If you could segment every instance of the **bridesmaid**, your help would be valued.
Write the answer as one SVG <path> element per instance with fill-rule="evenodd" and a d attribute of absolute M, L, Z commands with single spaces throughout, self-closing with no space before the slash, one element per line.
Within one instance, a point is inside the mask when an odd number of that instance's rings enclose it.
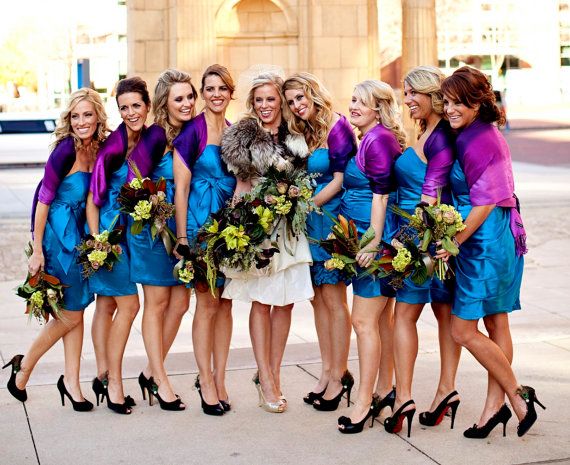
<path fill-rule="evenodd" d="M 519 385 L 511 366 L 513 354 L 508 315 L 512 311 L 520 309 L 519 295 L 522 278 L 526 236 L 518 208 L 518 200 L 514 193 L 514 182 L 509 149 L 504 138 L 493 123 L 504 124 L 504 117 L 497 107 L 492 88 L 483 73 L 470 67 L 462 67 L 443 81 L 444 107 L 452 128 L 459 131 L 456 143 L 457 157 L 450 174 L 451 187 L 456 207 L 465 219 L 466 229 L 457 234 L 456 241 L 460 251 L 456 258 L 456 286 L 452 309 L 452 336 L 458 343 L 467 348 L 488 372 L 488 385 L 486 402 L 478 423 L 464 432 L 464 436 L 470 438 L 485 438 L 499 422 L 503 424 L 503 433 L 512 413 L 504 401 L 506 395 L 519 421 L 517 432 L 519 437 L 524 435 L 537 419 L 535 403 L 544 408 L 537 398 L 533 388 Z M 482 318 L 489 336 L 478 330 L 478 320 Z M 441 248 L 437 256 L 448 260 L 449 254 Z"/>
<path fill-rule="evenodd" d="M 177 241 L 174 253 L 179 259 L 178 246 L 186 246 L 195 239 L 198 231 L 211 214 L 221 209 L 232 196 L 236 183 L 234 177 L 229 174 L 220 156 L 220 144 L 223 131 L 229 124 L 225 118 L 226 109 L 232 98 L 235 87 L 231 76 L 225 67 L 215 64 L 207 68 L 202 77 L 200 93 L 205 103 L 205 110 L 183 127 L 180 133 L 173 141 L 174 151 L 173 168 L 176 187 L 175 197 Z M 195 289 L 197 301 L 193 324 L 193 346 L 199 372 L 195 385 L 201 397 L 204 414 L 220 416 L 231 408 L 225 384 L 225 373 L 232 331 L 231 300 L 220 298 L 220 290 L 214 298 L 209 289 L 203 291 Z M 223 287 L 224 278 L 220 276 L 217 283 L 218 288 Z"/>
<path fill-rule="evenodd" d="M 395 163 L 395 174 L 397 185 L 397 202 L 399 207 L 412 214 L 420 201 L 435 204 L 439 190 L 444 203 L 450 203 L 449 188 L 449 172 L 454 161 L 454 142 L 449 124 L 443 117 L 443 96 L 441 90 L 441 83 L 445 77 L 437 67 L 421 66 L 411 70 L 404 79 L 404 104 L 408 106 L 412 118 L 419 122 L 420 134 L 415 144 L 407 148 Z M 420 414 L 419 421 L 423 426 L 435 426 L 441 422 L 446 412 L 451 409 L 451 427 L 453 428 L 455 414 L 460 401 L 455 388 L 455 380 L 461 349 L 451 336 L 451 294 L 446 284 L 434 277 L 419 287 L 407 278 L 403 288 L 398 290 L 396 298 L 395 321 L 395 347 L 397 393 L 396 404 L 401 414 L 416 409 L 411 394 L 414 367 L 418 351 L 418 335 L 416 325 L 425 304 L 430 303 L 438 324 L 439 342 L 441 363 L 439 383 L 430 410 Z M 392 417 L 397 420 L 400 415 L 396 414 Z"/>
<path fill-rule="evenodd" d="M 303 233 L 289 238 L 286 222 L 281 222 L 274 233 L 281 252 L 272 257 L 268 275 L 254 275 L 250 272 L 239 274 L 226 282 L 223 297 L 251 302 L 251 309 L 249 322 L 251 339 L 258 370 L 253 380 L 259 392 L 260 406 L 269 412 L 278 413 L 284 412 L 288 404 L 281 391 L 280 376 L 281 364 L 290 328 L 292 308 L 295 302 L 311 299 L 314 295 L 311 283 L 309 267 L 311 256 L 307 239 Z M 267 73 L 256 77 L 252 82 L 246 102 L 247 114 L 239 122 L 227 129 L 222 139 L 222 157 L 237 179 L 235 197 L 249 191 L 272 165 L 281 171 L 290 171 L 304 165 L 309 152 L 302 134 L 289 134 L 286 123 L 282 117 L 284 102 L 282 91 L 283 80 L 275 74 Z"/>
<path fill-rule="evenodd" d="M 351 124 L 359 129 L 362 141 L 354 158 L 349 161 L 344 178 L 344 193 L 341 206 L 341 214 L 354 221 L 361 235 L 372 225 L 376 237 L 355 257 L 362 268 L 368 266 L 374 258 L 381 239 L 393 235 L 390 219 L 386 223 L 389 194 L 392 187 L 392 172 L 395 159 L 400 155 L 405 144 L 405 136 L 394 91 L 388 84 L 375 80 L 366 80 L 356 85 L 349 108 Z M 372 423 L 383 407 L 393 407 L 394 397 L 392 390 L 393 369 L 392 346 L 392 317 L 395 293 L 386 280 L 368 277 L 352 279 L 353 290 L 352 323 L 357 337 L 360 377 L 357 401 L 348 416 L 338 418 L 338 430 L 343 433 L 360 433 L 367 419 L 372 417 Z M 381 354 L 386 358 L 380 374 L 378 390 L 383 397 L 372 396 L 380 364 Z"/>
<path fill-rule="evenodd" d="M 90 291 L 97 294 L 95 312 L 92 323 L 92 336 L 95 352 L 98 376 L 93 380 L 93 389 L 97 396 L 106 397 L 108 408 L 120 414 L 130 414 L 134 402 L 129 395 L 126 399 L 123 392 L 122 371 L 122 359 L 133 321 L 139 309 L 138 291 L 135 283 L 130 280 L 129 257 L 125 231 L 122 244 L 123 252 L 111 271 L 102 268 L 89 278 Z M 123 122 L 109 137 L 100 149 L 94 169 L 87 201 L 87 222 L 91 234 L 112 229 L 114 223 L 126 228 L 126 220 L 120 212 L 117 199 L 121 187 L 127 179 L 128 157 L 138 142 L 150 107 L 148 92 L 141 91 L 141 78 L 135 77 L 119 81 L 116 91 L 116 99 Z"/>
<path fill-rule="evenodd" d="M 173 391 L 164 366 L 164 361 L 179 329 L 183 317 L 189 306 L 190 292 L 173 277 L 172 270 L 176 263 L 176 258 L 167 251 L 159 235 L 153 240 L 150 233 L 150 229 L 147 225 L 139 235 L 127 235 L 129 243 L 131 281 L 142 284 L 144 296 L 144 310 L 142 322 L 142 332 L 149 363 L 139 376 L 139 383 L 144 399 L 146 390 L 151 403 L 151 396 L 156 396 L 163 410 L 182 410 L 186 407 Z M 174 203 L 174 185 L 172 147 L 173 140 L 178 134 L 183 124 L 194 117 L 197 93 L 187 73 L 173 69 L 168 69 L 159 76 L 154 92 L 153 103 L 153 111 L 155 123 L 142 134 L 141 139 L 131 154 L 130 159 L 137 167 L 143 177 L 150 177 L 154 182 L 163 177 L 166 181 L 166 201 Z M 176 230 L 174 217 L 167 223 L 172 232 Z M 144 91 L 139 92 L 139 100 L 148 95 L 145 84 Z M 127 180 L 134 179 L 133 170 L 129 169 Z"/>
<path fill-rule="evenodd" d="M 311 154 L 306 168 L 309 173 L 322 173 L 316 180 L 317 186 L 313 200 L 316 205 L 326 210 L 335 217 L 339 214 L 343 177 L 348 161 L 356 152 L 356 142 L 352 128 L 345 117 L 333 112 L 331 98 L 328 92 L 314 75 L 307 73 L 297 73 L 286 80 L 283 88 L 290 116 L 286 116 L 290 131 L 304 134 Z M 315 388 L 304 397 L 304 401 L 318 410 L 331 411 L 337 408 L 344 393 L 349 395 L 355 382 L 347 367 L 351 328 L 346 295 L 346 285 L 339 270 L 326 270 L 323 263 L 331 256 L 321 247 L 311 243 L 312 262 L 311 273 L 315 295 L 312 302 L 322 361 L 322 371 Z M 307 236 L 317 239 L 326 239 L 333 223 L 326 215 L 312 212 L 307 219 Z"/>
<path fill-rule="evenodd" d="M 65 285 L 63 318 L 50 320 L 42 329 L 25 355 L 15 355 L 4 368 L 11 365 L 12 373 L 8 382 L 8 390 L 17 399 L 23 402 L 27 400 L 26 384 L 37 362 L 59 339 L 63 339 L 65 358 L 65 374 L 60 376 L 57 385 L 63 404 L 65 396 L 69 398 L 75 411 L 90 411 L 94 405 L 83 398 L 79 380 L 83 335 L 83 310 L 94 300 L 77 262 L 76 246 L 81 240 L 85 226 L 85 205 L 91 173 L 99 145 L 108 134 L 107 119 L 101 98 L 94 90 L 82 88 L 72 94 L 66 109 L 61 115 L 55 131 L 55 143 L 46 165 L 44 176 L 36 191 L 32 209 L 32 224 L 33 252 L 28 263 L 28 272 L 33 276 L 42 269 L 47 273 L 57 277 Z"/>

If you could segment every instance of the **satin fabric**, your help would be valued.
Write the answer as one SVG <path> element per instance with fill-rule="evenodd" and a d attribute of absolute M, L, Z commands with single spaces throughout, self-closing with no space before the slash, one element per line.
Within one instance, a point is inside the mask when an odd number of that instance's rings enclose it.
<path fill-rule="evenodd" d="M 459 254 L 456 258 L 456 286 L 452 309 L 452 313 L 462 319 L 474 320 L 490 315 L 520 309 L 520 289 L 523 271 L 524 259 L 515 253 L 515 241 L 510 229 L 511 208 L 496 206 L 478 229 L 461 245 Z M 472 208 L 470 190 L 461 164 L 458 159 L 453 166 L 450 177 L 452 192 L 457 209 L 465 219 Z"/>
<path fill-rule="evenodd" d="M 348 163 L 344 176 L 343 185 L 344 192 L 341 200 L 340 213 L 348 219 L 354 220 L 356 226 L 359 234 L 363 234 L 370 226 L 371 212 L 373 193 L 371 189 L 369 180 L 359 167 L 356 158 L 352 158 Z M 370 298 L 380 296 L 391 297 L 395 297 L 395 292 L 388 284 L 387 278 L 377 279 L 370 276 L 360 278 L 356 277 L 352 278 L 353 294 L 362 297 Z M 382 238 L 389 241 L 394 228 L 391 222 L 393 222 L 393 215 L 388 214 L 388 209 Z M 391 166 L 387 165 L 388 172 L 391 172 Z"/>
<path fill-rule="evenodd" d="M 174 286 L 182 284 L 173 277 L 173 269 L 177 262 L 176 258 L 172 255 L 168 255 L 161 237 L 157 235 L 153 241 L 149 225 L 145 225 L 142 231 L 136 235 L 130 234 L 130 227 L 133 223 L 133 219 L 129 216 L 127 235 L 130 257 L 130 275 L 133 282 L 147 285 L 162 286 Z M 166 181 L 166 201 L 174 203 L 173 155 L 170 150 L 159 160 L 150 177 L 154 182 L 163 177 Z M 174 216 L 167 221 L 168 226 L 176 235 L 176 225 Z"/>
<path fill-rule="evenodd" d="M 119 261 L 115 262 L 111 271 L 105 268 L 101 268 L 89 278 L 89 283 L 90 291 L 99 295 L 108 296 L 120 296 L 133 295 L 138 293 L 136 285 L 130 278 L 129 252 L 126 238 L 127 232 L 125 229 L 121 243 L 123 252 L 120 256 Z M 125 216 L 119 210 L 118 197 L 121 187 L 126 180 L 128 167 L 126 159 L 121 166 L 109 175 L 105 182 L 106 188 L 105 195 L 100 198 L 104 199 L 99 212 L 99 231 L 110 230 L 116 217 L 118 217 L 115 225 L 119 225 L 127 227 L 127 222 Z M 94 183 L 92 179 L 91 188 L 93 188 Z M 95 180 L 96 185 L 101 185 Z"/>
<path fill-rule="evenodd" d="M 428 165 L 422 161 L 412 147 L 408 147 L 395 162 L 394 172 L 397 185 L 396 198 L 397 205 L 408 213 L 413 214 L 416 206 L 420 201 L 426 173 Z M 421 285 L 415 285 L 409 277 L 404 282 L 404 287 L 397 290 L 396 300 L 411 304 L 422 304 L 434 302 L 451 302 L 452 298 L 448 283 L 441 282 L 435 275 Z M 402 218 L 398 216 L 398 229 L 408 222 Z M 445 178 L 449 179 L 449 172 Z"/>
<path fill-rule="evenodd" d="M 441 202 L 446 203 L 451 202 L 451 195 L 449 189 L 449 174 L 455 159 L 455 141 L 448 122 L 442 118 L 428 137 L 424 144 L 423 150 L 427 161 L 427 166 L 421 189 L 421 193 L 432 197 L 437 198 L 438 192 L 441 192 Z"/>
<path fill-rule="evenodd" d="M 84 310 L 94 299 L 93 294 L 89 292 L 88 282 L 81 276 L 81 267 L 77 262 L 78 252 L 76 248 L 82 238 L 85 225 L 85 203 L 90 181 L 90 173 L 78 171 L 64 178 L 59 185 L 51 201 L 42 243 L 45 260 L 45 272 L 57 277 L 61 282 L 69 287 L 64 288 L 64 306 L 66 310 L 75 311 Z"/>

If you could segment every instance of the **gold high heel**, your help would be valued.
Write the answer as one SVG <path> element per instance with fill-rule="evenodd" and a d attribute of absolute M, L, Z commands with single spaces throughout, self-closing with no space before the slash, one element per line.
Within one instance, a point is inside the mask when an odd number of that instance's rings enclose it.
<path fill-rule="evenodd" d="M 275 402 L 267 402 L 264 395 L 260 384 L 259 377 L 259 372 L 257 371 L 253 376 L 252 380 L 258 392 L 259 398 L 259 407 L 263 408 L 266 411 L 272 413 L 283 413 L 286 408 L 286 404 L 280 399 Z"/>

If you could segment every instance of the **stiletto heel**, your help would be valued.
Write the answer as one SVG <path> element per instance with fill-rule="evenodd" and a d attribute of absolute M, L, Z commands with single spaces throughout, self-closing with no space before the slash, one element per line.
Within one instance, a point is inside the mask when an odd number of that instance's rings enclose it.
<path fill-rule="evenodd" d="M 506 424 L 513 415 L 507 405 L 504 404 L 483 426 L 479 427 L 475 424 L 471 427 L 464 431 L 463 435 L 467 438 L 480 439 L 486 438 L 497 425 L 501 423 L 503 424 L 503 437 L 506 437 Z"/>
<path fill-rule="evenodd" d="M 142 371 L 139 375 L 138 379 L 138 383 L 140 387 L 143 399 L 144 400 L 146 400 L 146 392 L 148 391 L 149 395 L 149 399 L 151 396 L 152 386 L 150 382 L 150 379 L 145 377 L 143 372 Z"/>
<path fill-rule="evenodd" d="M 384 426 L 387 433 L 399 433 L 402 429 L 404 419 L 407 419 L 408 425 L 408 433 L 407 437 L 409 438 L 411 434 L 411 426 L 414 415 L 416 411 L 416 407 L 406 411 L 402 410 L 408 406 L 416 403 L 412 399 L 403 404 L 391 417 L 387 417 L 384 422 Z"/>
<path fill-rule="evenodd" d="M 537 419 L 537 415 L 534 403 L 538 404 L 544 411 L 547 408 L 537 399 L 535 390 L 531 387 L 527 386 L 521 386 L 516 393 L 518 395 L 524 400 L 527 406 L 527 411 L 524 417 L 520 422 L 517 428 L 517 436 L 522 437 L 530 429 Z"/>
<path fill-rule="evenodd" d="M 369 409 L 366 415 L 360 422 L 356 423 L 352 423 L 352 420 L 348 417 L 344 416 L 338 417 L 338 428 L 341 433 L 346 434 L 354 434 L 362 432 L 364 425 L 370 417 L 371 421 L 370 426 L 371 429 L 373 427 L 375 418 L 379 415 L 381 410 L 380 405 L 380 400 L 378 396 L 373 396 Z"/>
<path fill-rule="evenodd" d="M 96 403 L 98 407 L 101 401 L 102 403 L 107 395 L 107 383 L 108 381 L 106 377 L 102 379 L 95 377 L 92 381 L 92 389 L 96 396 Z"/>
<path fill-rule="evenodd" d="M 343 375 L 341 379 L 342 388 L 340 393 L 332 399 L 328 400 L 322 397 L 318 399 L 316 399 L 312 406 L 317 410 L 322 411 L 333 411 L 337 409 L 344 394 L 347 393 L 347 406 L 351 405 L 350 404 L 350 398 L 352 389 L 354 385 L 354 379 L 351 373 L 347 370 Z"/>
<path fill-rule="evenodd" d="M 57 388 L 60 394 L 61 398 L 62 406 L 66 405 L 65 404 L 65 395 L 69 399 L 72 404 L 74 411 L 85 412 L 89 411 L 93 409 L 93 405 L 90 401 L 86 400 L 80 401 L 75 401 L 67 390 L 64 383 L 64 375 L 61 375 L 57 383 Z"/>
<path fill-rule="evenodd" d="M 385 408 L 389 407 L 393 410 L 395 402 L 396 394 L 396 389 L 394 385 L 393 388 L 385 397 L 380 400 L 379 405 L 380 411 Z"/>
<path fill-rule="evenodd" d="M 7 388 L 11 395 L 21 402 L 25 402 L 27 399 L 27 394 L 26 389 L 19 389 L 16 385 L 15 379 L 17 374 L 21 369 L 21 362 L 25 355 L 19 354 L 13 357 L 9 362 L 2 367 L 4 369 L 11 365 L 11 374 L 9 380 L 7 384 Z"/>
<path fill-rule="evenodd" d="M 212 404 L 207 404 L 204 399 L 201 391 L 201 387 L 199 379 L 199 375 L 197 375 L 194 385 L 198 392 L 200 396 L 202 409 L 205 414 L 215 416 L 221 416 L 226 412 L 221 404 L 222 403 Z"/>
<path fill-rule="evenodd" d="M 438 405 L 434 411 L 428 411 L 420 413 L 419 420 L 420 424 L 427 426 L 434 426 L 439 425 L 448 411 L 451 410 L 451 429 L 453 429 L 456 412 L 461 400 L 457 400 L 450 402 L 450 399 L 458 395 L 457 391 L 453 391 L 444 398 Z"/>
<path fill-rule="evenodd" d="M 270 413 L 282 413 L 286 410 L 286 406 L 281 399 L 275 402 L 269 402 L 266 400 L 262 390 L 259 378 L 259 370 L 253 376 L 252 380 L 258 392 L 259 401 L 258 405 L 266 411 Z"/>

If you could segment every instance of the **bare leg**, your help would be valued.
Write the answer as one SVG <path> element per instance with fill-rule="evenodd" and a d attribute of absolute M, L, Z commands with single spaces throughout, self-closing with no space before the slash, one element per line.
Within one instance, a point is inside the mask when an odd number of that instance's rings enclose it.
<path fill-rule="evenodd" d="M 91 332 L 95 355 L 97 368 L 97 376 L 101 378 L 104 377 L 108 370 L 107 349 L 108 338 L 114 315 L 116 308 L 116 303 L 113 297 L 98 295 L 96 299 L 96 306 L 92 321 Z"/>
<path fill-rule="evenodd" d="M 227 362 L 229 354 L 231 339 L 233 328 L 232 305 L 232 301 L 227 299 L 220 299 L 219 308 L 215 316 L 214 331 L 213 362 L 213 373 L 218 399 L 227 401 L 229 398 L 225 383 L 225 378 Z"/>
<path fill-rule="evenodd" d="M 270 353 L 270 364 L 273 377 L 277 391 L 281 396 L 282 392 L 280 381 L 280 371 L 284 353 L 290 329 L 293 304 L 283 306 L 273 306 L 271 313 L 271 330 Z"/>
<path fill-rule="evenodd" d="M 257 302 L 253 302 L 250 314 L 249 323 L 251 341 L 255 357 L 259 372 L 259 380 L 265 399 L 269 402 L 277 402 L 279 398 L 279 392 L 276 388 L 270 363 L 271 341 L 272 337 L 271 330 L 271 306 Z"/>
<path fill-rule="evenodd" d="M 392 391 L 393 387 L 395 365 L 394 358 L 394 312 L 395 298 L 388 298 L 383 309 L 380 314 L 378 326 L 379 326 L 380 342 L 379 350 L 380 356 L 380 361 L 376 390 L 382 399 Z"/>
<path fill-rule="evenodd" d="M 117 311 L 109 332 L 107 344 L 108 380 L 108 399 L 114 403 L 123 404 L 125 396 L 123 391 L 122 374 L 122 364 L 124 352 L 128 339 L 133 321 L 138 313 L 139 307 L 138 295 L 119 296 L 115 297 L 117 305 Z"/>
<path fill-rule="evenodd" d="M 313 307 L 315 323 L 321 357 L 321 373 L 318 382 L 311 392 L 319 393 L 325 390 L 329 382 L 331 375 L 332 363 L 332 350 L 333 342 L 331 339 L 331 333 L 332 319 L 328 308 L 323 299 L 323 293 L 322 286 L 314 287 L 314 298 L 311 302 Z"/>
<path fill-rule="evenodd" d="M 83 311 L 75 313 L 81 314 L 81 318 L 77 325 L 63 336 L 64 352 L 65 361 L 64 384 L 73 399 L 80 402 L 85 400 L 81 391 L 79 380 L 80 378 L 80 363 L 82 350 L 84 330 L 83 317 Z"/>

